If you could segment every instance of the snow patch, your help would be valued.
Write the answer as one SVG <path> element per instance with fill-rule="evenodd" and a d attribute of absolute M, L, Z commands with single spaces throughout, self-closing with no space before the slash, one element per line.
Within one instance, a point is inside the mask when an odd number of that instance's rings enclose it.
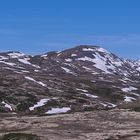
<path fill-rule="evenodd" d="M 117 106 L 117 105 L 114 104 L 109 102 L 106 102 L 108 107 L 113 107 L 113 108 Z"/>
<path fill-rule="evenodd" d="M 65 113 L 71 110 L 71 108 L 69 107 L 65 107 L 61 108 L 51 108 L 51 110 L 49 110 L 44 114 L 54 114 Z"/>
<path fill-rule="evenodd" d="M 76 88 L 76 90 L 84 92 L 88 92 L 88 90 L 87 90 Z"/>
<path fill-rule="evenodd" d="M 77 56 L 77 54 L 71 54 L 71 57 L 73 57 Z"/>
<path fill-rule="evenodd" d="M 31 111 L 35 110 L 34 109 L 45 105 L 45 103 L 46 103 L 51 99 L 42 99 L 38 102 L 36 102 L 38 103 L 28 109 Z"/>
<path fill-rule="evenodd" d="M 107 104 L 103 103 L 99 103 L 105 107 L 107 107 Z"/>
<path fill-rule="evenodd" d="M 36 68 L 41 68 L 37 65 L 31 64 L 28 60 L 31 58 L 25 58 L 23 59 L 18 59 L 18 61 L 24 64 L 29 65 L 30 65 Z"/>
<path fill-rule="evenodd" d="M 95 52 L 96 51 L 106 53 L 110 54 L 110 52 L 109 52 L 103 48 L 99 47 L 94 47 L 96 48 L 83 48 L 83 51 L 91 51 Z"/>
<path fill-rule="evenodd" d="M 34 70 L 35 72 L 39 72 L 39 70 Z"/>
<path fill-rule="evenodd" d="M 79 93 L 82 94 L 88 96 L 86 97 L 95 98 L 100 98 L 98 96 L 85 93 Z"/>
<path fill-rule="evenodd" d="M 2 101 L 2 105 L 3 103 L 7 109 L 8 107 L 12 112 L 12 107 L 4 101 Z"/>
<path fill-rule="evenodd" d="M 17 64 L 14 63 L 2 61 L 0 61 L 0 63 L 1 63 L 11 66 L 15 66 Z"/>
<path fill-rule="evenodd" d="M 57 56 L 59 56 L 63 53 L 60 53 L 63 51 L 58 51 L 57 54 Z"/>
<path fill-rule="evenodd" d="M 19 52 L 15 53 L 17 52 L 13 53 L 15 52 L 7 54 L 12 58 L 17 58 L 25 56 L 25 54 L 21 53 L 17 53 Z"/>
<path fill-rule="evenodd" d="M 41 57 L 47 57 L 49 55 L 47 54 L 43 54 L 45 55 L 41 55 Z"/>
<path fill-rule="evenodd" d="M 126 95 L 124 101 L 127 102 L 132 102 L 133 100 L 137 100 L 135 98 L 127 96 Z"/>
<path fill-rule="evenodd" d="M 86 51 L 95 51 L 95 49 L 89 48 L 84 48 L 81 50 Z"/>
<path fill-rule="evenodd" d="M 109 53 L 111 52 L 109 52 L 103 48 L 100 48 L 100 47 L 96 49 L 100 52 L 111 54 Z"/>
<path fill-rule="evenodd" d="M 68 73 L 72 74 L 76 76 L 76 74 L 67 68 L 63 67 L 60 67 L 67 73 Z"/>
<path fill-rule="evenodd" d="M 113 108 L 117 106 L 117 105 L 110 103 L 111 102 L 108 102 L 104 103 L 99 103 L 105 107 L 107 107 L 112 108 L 113 106 Z"/>
<path fill-rule="evenodd" d="M 72 59 L 68 58 L 69 59 L 65 59 L 66 62 L 72 62 Z"/>
<path fill-rule="evenodd" d="M 61 67 L 65 72 L 70 73 L 71 73 L 71 70 L 67 69 L 69 68 Z"/>
<path fill-rule="evenodd" d="M 0 56 L 0 60 L 7 60 L 9 58 L 2 56 Z"/>
<path fill-rule="evenodd" d="M 27 79 L 36 83 L 44 87 L 46 87 L 46 83 L 45 85 L 44 83 L 40 81 L 36 81 L 36 80 L 30 77 L 26 76 L 25 75 L 25 79 Z"/>
<path fill-rule="evenodd" d="M 116 68 L 112 65 L 108 65 L 107 67 L 106 62 L 107 61 L 106 58 L 100 56 L 100 55 L 97 54 L 93 56 L 95 57 L 94 62 L 95 63 L 94 66 L 99 69 L 105 72 L 105 73 L 112 74 L 109 70 L 108 72 L 108 69 L 114 70 Z"/>
<path fill-rule="evenodd" d="M 120 89 L 124 92 L 130 92 L 134 90 L 138 90 L 138 89 L 132 86 L 128 86 L 130 87 Z"/>
<path fill-rule="evenodd" d="M 84 66 L 82 67 L 87 71 L 93 71 L 89 68 Z"/>
<path fill-rule="evenodd" d="M 113 65 L 107 66 L 106 63 L 106 59 L 102 57 L 97 54 L 96 55 L 92 55 L 96 58 L 91 58 L 86 56 L 82 58 L 78 58 L 77 60 L 79 60 L 93 62 L 95 67 L 105 72 L 105 73 L 112 74 L 109 70 L 108 72 L 108 69 L 113 69 L 113 71 L 115 67 Z"/>
<path fill-rule="evenodd" d="M 131 95 L 135 95 L 135 96 L 139 97 L 140 95 L 136 93 L 131 93 Z"/>
<path fill-rule="evenodd" d="M 31 65 L 31 64 L 28 60 L 24 59 L 18 59 L 19 62 L 29 65 Z"/>
<path fill-rule="evenodd" d="M 21 70 L 21 72 L 26 73 L 31 73 L 29 71 L 25 70 Z"/>

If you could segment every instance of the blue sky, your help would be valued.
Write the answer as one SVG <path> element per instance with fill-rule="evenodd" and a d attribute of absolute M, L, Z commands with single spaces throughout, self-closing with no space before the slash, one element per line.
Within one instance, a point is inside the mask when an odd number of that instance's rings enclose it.
<path fill-rule="evenodd" d="M 140 5 L 140 0 L 4 0 L 0 2 L 0 51 L 15 50 L 21 51 L 28 54 L 34 54 L 43 53 L 54 50 L 61 50 L 73 47 L 77 45 L 84 44 L 96 45 L 101 46 L 114 53 L 122 57 L 134 59 L 140 58 Z"/>

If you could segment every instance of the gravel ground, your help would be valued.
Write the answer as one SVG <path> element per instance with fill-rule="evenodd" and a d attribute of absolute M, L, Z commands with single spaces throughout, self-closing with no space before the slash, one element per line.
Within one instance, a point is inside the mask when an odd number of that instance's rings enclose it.
<path fill-rule="evenodd" d="M 34 116 L 22 116 L 22 117 L 14 115 L 8 115 L 0 114 L 0 136 L 3 136 L 4 134 L 11 133 L 24 133 L 35 134 L 40 137 L 41 140 L 95 140 L 140 140 L 140 112 L 132 112 L 125 110 L 119 110 L 115 109 L 117 110 L 103 111 L 82 112 L 78 112 L 71 114 L 62 114 L 50 116 L 40 116 L 42 117 Z"/>

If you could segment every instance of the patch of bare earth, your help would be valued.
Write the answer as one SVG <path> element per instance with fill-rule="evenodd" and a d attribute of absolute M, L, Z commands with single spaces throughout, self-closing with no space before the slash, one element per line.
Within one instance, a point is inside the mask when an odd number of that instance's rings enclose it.
<path fill-rule="evenodd" d="M 25 133 L 34 134 L 40 137 L 41 140 L 59 140 L 57 139 L 64 140 L 140 140 L 140 113 L 138 112 L 132 112 L 125 110 L 119 110 L 115 109 L 117 110 L 103 111 L 96 111 L 80 113 L 79 112 L 71 114 L 64 114 L 49 116 L 43 116 L 39 117 L 35 116 L 25 116 L 21 117 L 13 116 L 1 116 L 0 119 L 0 134 L 1 136 L 8 133 Z"/>

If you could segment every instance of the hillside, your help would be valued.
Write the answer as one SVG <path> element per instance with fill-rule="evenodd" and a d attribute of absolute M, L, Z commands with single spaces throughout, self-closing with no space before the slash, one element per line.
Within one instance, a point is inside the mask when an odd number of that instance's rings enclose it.
<path fill-rule="evenodd" d="M 114 54 L 102 48 L 97 46 L 92 46 L 83 45 L 62 51 L 56 52 L 49 52 L 41 55 L 37 55 L 33 56 L 23 54 L 23 53 L 14 51 L 12 52 L 4 52 L 0 53 L 0 112 L 6 112 L 13 113 L 49 115 L 51 114 L 75 112 L 79 111 L 102 110 L 106 110 L 114 108 L 120 108 L 139 109 L 140 83 L 140 61 L 133 61 L 126 59 L 120 58 Z"/>

